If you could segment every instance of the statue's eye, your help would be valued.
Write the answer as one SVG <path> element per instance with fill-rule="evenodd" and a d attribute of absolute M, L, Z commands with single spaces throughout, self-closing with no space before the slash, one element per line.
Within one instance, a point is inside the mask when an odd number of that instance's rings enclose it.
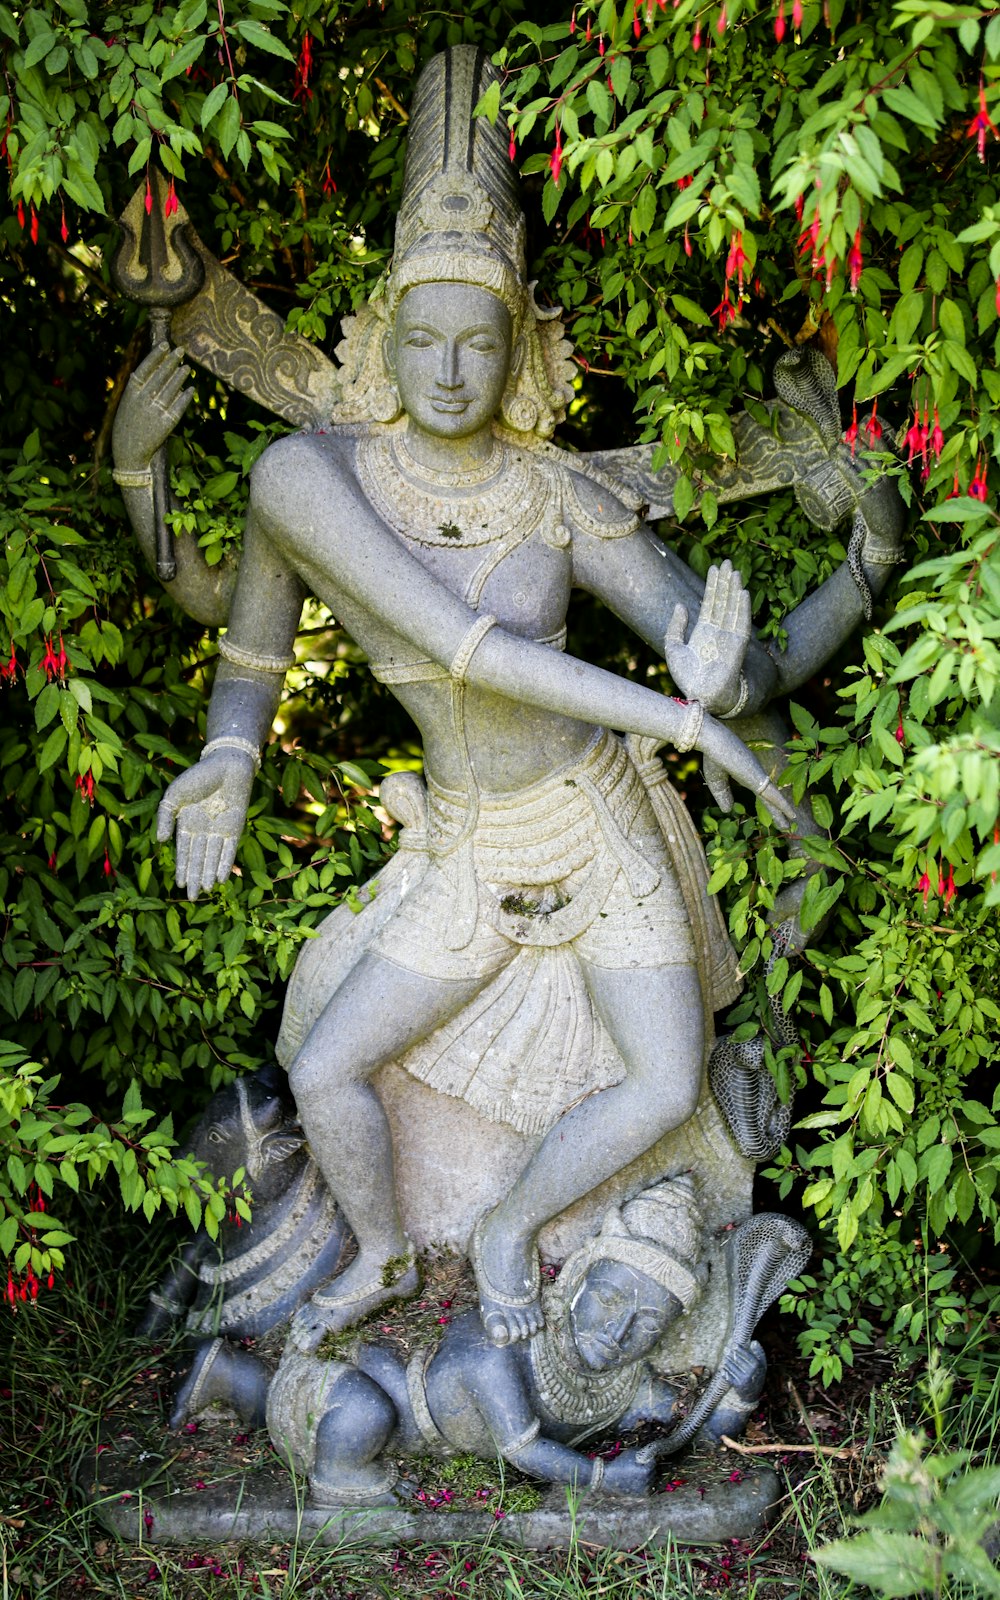
<path fill-rule="evenodd" d="M 480 337 L 470 342 L 470 349 L 475 353 L 480 353 L 487 354 L 494 353 L 498 348 L 496 342 L 490 339 Z"/>
<path fill-rule="evenodd" d="M 226 1135 L 221 1129 L 214 1127 L 209 1131 L 208 1138 L 209 1143 L 220 1144 L 226 1142 Z"/>
<path fill-rule="evenodd" d="M 423 349 L 431 346 L 432 342 L 429 336 L 421 332 L 412 332 L 406 336 L 404 343 L 406 347 L 411 348 Z"/>

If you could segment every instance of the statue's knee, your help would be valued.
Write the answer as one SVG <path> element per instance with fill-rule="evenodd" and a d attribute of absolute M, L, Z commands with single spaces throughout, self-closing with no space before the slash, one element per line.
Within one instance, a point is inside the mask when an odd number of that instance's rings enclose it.
<path fill-rule="evenodd" d="M 331 1469 L 344 1463 L 363 1464 L 373 1460 L 386 1446 L 396 1426 L 397 1412 L 392 1400 L 375 1381 L 359 1371 L 352 1371 L 339 1378 L 329 1396 L 329 1404 L 317 1427 L 316 1440 L 316 1463 L 321 1476 L 329 1476 Z"/>

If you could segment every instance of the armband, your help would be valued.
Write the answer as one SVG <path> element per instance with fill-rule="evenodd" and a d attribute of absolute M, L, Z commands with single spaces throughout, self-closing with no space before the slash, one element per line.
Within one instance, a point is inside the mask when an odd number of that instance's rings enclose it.
<path fill-rule="evenodd" d="M 224 735 L 213 739 L 206 743 L 202 750 L 200 760 L 222 749 L 232 749 L 248 755 L 254 762 L 255 770 L 259 770 L 261 763 L 260 753 L 257 747 L 251 742 L 236 736 Z"/>
<path fill-rule="evenodd" d="M 115 468 L 112 472 L 113 481 L 121 488 L 134 488 L 151 487 L 153 479 L 151 468 L 135 469 Z"/>

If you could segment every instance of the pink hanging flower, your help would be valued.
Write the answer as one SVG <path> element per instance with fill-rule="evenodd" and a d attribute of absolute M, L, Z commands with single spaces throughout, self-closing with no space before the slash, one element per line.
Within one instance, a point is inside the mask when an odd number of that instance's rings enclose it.
<path fill-rule="evenodd" d="M 718 19 L 716 26 L 716 30 L 720 38 L 725 34 L 727 23 L 727 12 L 726 5 L 724 2 L 721 7 Z"/>
<path fill-rule="evenodd" d="M 850 276 L 850 287 L 852 293 L 856 293 L 864 264 L 862 245 L 862 233 L 860 225 L 856 232 L 848 257 L 848 264 Z"/>
<path fill-rule="evenodd" d="M 147 215 L 151 215 L 153 204 L 153 198 L 151 184 L 147 174 L 145 198 L 144 204 Z"/>
<path fill-rule="evenodd" d="M 869 445 L 872 449 L 881 440 L 883 431 L 881 423 L 877 415 L 877 398 L 873 401 L 871 414 L 864 427 L 868 440 Z"/>
<path fill-rule="evenodd" d="M 691 40 L 691 47 L 696 54 L 701 48 L 702 38 L 700 20 L 695 25 Z"/>
<path fill-rule="evenodd" d="M 174 179 L 171 177 L 164 206 L 164 215 L 167 219 L 173 214 L 177 212 L 179 208 L 179 203 L 176 194 Z"/>
<path fill-rule="evenodd" d="M 924 906 L 926 907 L 931 889 L 931 881 L 926 869 L 920 879 L 918 884 L 918 888 L 921 893 L 923 898 Z"/>
<path fill-rule="evenodd" d="M 967 492 L 969 496 L 983 503 L 986 501 L 988 492 L 986 477 L 981 461 L 977 461 L 976 470 Z"/>
<path fill-rule="evenodd" d="M 852 421 L 845 433 L 844 438 L 844 442 L 850 446 L 852 457 L 856 454 L 858 438 L 858 430 L 857 407 L 855 402 L 852 409 Z"/>
<path fill-rule="evenodd" d="M 554 186 L 558 188 L 561 174 L 562 164 L 561 130 L 558 121 L 555 125 L 555 144 L 549 159 L 549 165 Z"/>
<path fill-rule="evenodd" d="M 735 320 L 737 309 L 732 303 L 729 284 L 727 281 L 723 298 L 711 314 L 717 318 L 719 333 L 723 332 L 728 325 Z"/>
<path fill-rule="evenodd" d="M 64 204 L 61 208 L 61 220 L 60 233 L 63 243 L 66 244 L 68 240 L 69 234 L 68 226 L 66 220 L 65 209 Z"/>
<path fill-rule="evenodd" d="M 801 28 L 803 17 L 803 8 L 801 0 L 794 0 L 792 12 L 792 18 L 793 26 L 797 31 Z"/>
<path fill-rule="evenodd" d="M 726 264 L 726 274 L 727 284 L 735 275 L 738 284 L 739 298 L 743 298 L 743 289 L 744 273 L 748 263 L 743 247 L 743 236 L 741 230 L 736 230 L 733 235 Z"/>
<path fill-rule="evenodd" d="M 786 29 L 785 17 L 784 0 L 778 0 L 778 4 L 777 13 L 774 24 L 774 33 L 776 41 L 780 44 L 784 37 Z"/>
<path fill-rule="evenodd" d="M 997 129 L 988 114 L 986 103 L 984 86 L 981 81 L 979 89 L 979 103 L 977 112 L 968 126 L 967 137 L 976 137 L 978 157 L 981 162 L 985 162 L 985 146 L 987 133 L 991 132 L 997 137 Z"/>
<path fill-rule="evenodd" d="M 940 425 L 937 405 L 933 413 L 934 426 L 930 436 L 930 447 L 934 455 L 935 461 L 940 460 L 941 455 L 945 441 L 944 435 Z"/>
<path fill-rule="evenodd" d="M 921 426 L 918 407 L 915 407 L 913 421 L 905 436 L 905 440 L 908 450 L 907 463 L 911 465 L 917 455 L 925 460 L 927 451 L 927 429 Z"/>

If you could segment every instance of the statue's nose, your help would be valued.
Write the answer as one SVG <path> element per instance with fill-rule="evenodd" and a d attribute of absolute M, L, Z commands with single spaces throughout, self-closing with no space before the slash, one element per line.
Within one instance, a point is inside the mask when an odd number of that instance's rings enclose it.
<path fill-rule="evenodd" d="M 441 364 L 437 382 L 441 388 L 456 389 L 462 387 L 463 379 L 460 370 L 459 348 L 456 341 L 447 341 L 442 349 Z"/>

